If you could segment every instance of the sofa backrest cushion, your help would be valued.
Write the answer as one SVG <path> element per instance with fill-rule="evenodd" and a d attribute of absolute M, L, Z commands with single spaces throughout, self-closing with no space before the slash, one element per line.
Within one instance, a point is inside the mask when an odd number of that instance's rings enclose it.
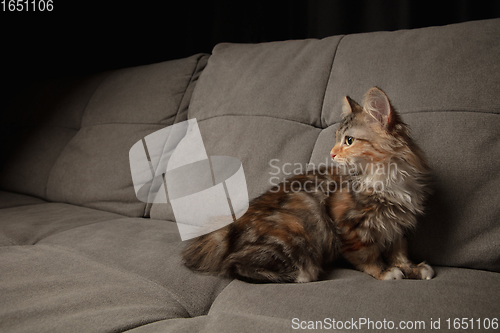
<path fill-rule="evenodd" d="M 33 195 L 51 201 L 64 202 L 118 213 L 129 216 L 143 216 L 148 214 L 146 204 L 137 200 L 133 187 L 129 161 L 129 151 L 133 144 L 149 134 L 180 121 L 186 120 L 189 101 L 199 74 L 206 64 L 207 55 L 196 55 L 189 58 L 112 71 L 88 78 L 70 81 L 58 81 L 39 93 L 41 102 L 35 101 L 28 110 L 37 115 L 44 113 L 27 142 L 16 149 L 17 153 L 7 163 L 1 175 L 0 186 L 6 190 Z M 27 122 L 25 118 L 7 126 L 25 127 Z"/>
<path fill-rule="evenodd" d="M 500 19 L 405 31 L 374 33 L 332 37 L 320 40 L 288 41 L 253 45 L 223 44 L 216 46 L 194 92 L 188 118 L 197 118 L 208 155 L 225 155 L 237 157 L 242 161 L 251 198 L 255 197 L 283 178 L 305 169 L 308 164 L 329 163 L 329 152 L 335 143 L 335 131 L 341 118 L 341 103 L 343 96 L 349 95 L 359 102 L 370 87 L 377 86 L 385 91 L 403 118 L 412 128 L 415 139 L 427 154 L 435 175 L 434 194 L 429 200 L 427 214 L 421 218 L 418 229 L 410 235 L 410 253 L 415 260 L 426 260 L 433 264 L 477 268 L 500 271 L 500 189 L 500 174 L 498 170 L 500 159 L 500 93 L 500 74 L 498 57 L 500 53 Z M 158 209 L 153 205 L 152 217 L 172 218 L 171 211 Z"/>
<path fill-rule="evenodd" d="M 47 184 L 50 173 L 55 162 L 69 142 L 80 128 L 81 119 L 90 98 L 107 74 L 104 73 L 84 78 L 68 78 L 32 83 L 26 86 L 19 85 L 15 88 L 16 92 L 1 114 L 0 128 L 2 155 L 2 169 L 0 173 L 0 188 L 10 191 L 46 199 Z"/>

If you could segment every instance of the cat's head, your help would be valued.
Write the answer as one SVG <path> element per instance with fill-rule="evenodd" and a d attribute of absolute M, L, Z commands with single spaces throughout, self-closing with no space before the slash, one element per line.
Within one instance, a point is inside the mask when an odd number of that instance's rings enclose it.
<path fill-rule="evenodd" d="M 366 93 L 362 106 L 346 96 L 344 101 L 343 112 L 344 116 L 336 133 L 336 143 L 331 151 L 331 155 L 335 163 L 348 168 L 350 173 L 368 176 L 369 173 L 386 171 L 379 168 L 388 168 L 390 163 L 397 163 L 403 167 L 405 163 L 416 173 L 426 173 L 428 168 L 422 153 L 412 140 L 407 126 L 401 119 L 399 115 L 394 109 L 385 93 L 378 88 L 373 87 Z"/>

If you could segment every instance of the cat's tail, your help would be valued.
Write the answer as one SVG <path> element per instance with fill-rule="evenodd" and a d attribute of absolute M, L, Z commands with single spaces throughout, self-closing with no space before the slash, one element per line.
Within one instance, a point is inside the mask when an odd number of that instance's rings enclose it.
<path fill-rule="evenodd" d="M 228 273 L 223 267 L 223 262 L 227 254 L 228 246 L 227 233 L 228 235 L 230 224 L 224 227 L 210 233 L 196 238 L 190 241 L 183 251 L 183 260 L 185 265 L 189 268 L 196 271 L 221 275 L 227 275 Z"/>

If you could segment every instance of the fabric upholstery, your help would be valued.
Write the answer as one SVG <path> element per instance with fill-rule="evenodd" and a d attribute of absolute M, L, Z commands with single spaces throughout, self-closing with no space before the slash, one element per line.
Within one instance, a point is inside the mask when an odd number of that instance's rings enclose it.
<path fill-rule="evenodd" d="M 206 57 L 199 55 L 189 58 L 134 68 L 119 70 L 109 74 L 92 96 L 82 118 L 81 128 L 65 148 L 53 167 L 47 184 L 47 196 L 49 200 L 66 202 L 138 217 L 146 214 L 146 204 L 138 201 L 133 190 L 128 153 L 133 144 L 149 134 L 175 122 L 187 119 L 186 100 L 190 99 L 192 87 L 196 82 L 197 76 L 206 63 Z"/>
<path fill-rule="evenodd" d="M 78 228 L 84 225 L 92 224 L 107 220 L 116 219 L 122 217 L 119 215 L 102 211 L 60 203 L 33 203 L 20 207 L 11 207 L 0 210 L 0 218 L 2 222 L 0 226 L 1 233 L 5 238 L 9 240 L 9 243 L 0 245 L 33 245 L 45 238 L 53 234 L 59 233 L 69 229 Z"/>
<path fill-rule="evenodd" d="M 206 276 L 194 274 L 181 263 L 180 252 L 185 244 L 180 239 L 176 224 L 171 222 L 149 219 L 145 221 L 141 219 L 126 218 L 109 220 L 96 224 L 84 226 L 50 236 L 39 242 L 40 245 L 48 245 L 84 255 L 90 259 L 128 274 L 139 276 L 166 289 L 185 310 L 191 316 L 199 316 L 207 313 L 215 297 L 230 281 L 212 276 Z M 75 239 L 79 240 L 75 245 Z"/>
<path fill-rule="evenodd" d="M 313 40 L 291 41 L 257 44 L 221 44 L 215 47 L 207 67 L 201 75 L 189 109 L 189 118 L 197 118 L 208 156 L 236 156 L 242 161 L 247 181 L 251 180 L 255 186 L 249 187 L 250 197 L 254 197 L 263 192 L 270 186 L 267 177 L 262 177 L 263 170 L 270 159 L 279 158 L 286 162 L 306 162 L 311 151 L 316 129 L 308 124 L 320 125 L 319 114 L 315 111 L 320 110 L 331 65 L 340 37 L 333 37 L 323 40 Z M 171 220 L 175 220 L 170 204 L 156 204 L 152 206 L 151 217 Z M 293 138 L 295 146 L 287 144 Z M 258 148 L 263 150 L 259 152 L 254 151 Z M 275 143 L 274 147 L 268 143 Z"/>
<path fill-rule="evenodd" d="M 32 195 L 43 199 L 47 198 L 47 183 L 53 166 L 65 147 L 77 132 L 80 126 L 82 116 L 89 100 L 95 90 L 107 74 L 99 74 L 85 78 L 68 78 L 53 80 L 49 82 L 34 84 L 24 89 L 20 89 L 18 94 L 7 108 L 3 110 L 0 124 L 2 143 L 2 159 L 5 163 L 0 174 L 0 188 L 10 191 Z"/>
<path fill-rule="evenodd" d="M 198 55 L 184 59 L 108 72 L 84 78 L 65 79 L 34 87 L 9 107 L 0 124 L 3 168 L 0 172 L 0 328 L 2 332 L 266 332 L 294 332 L 293 318 L 304 321 L 367 319 L 395 321 L 422 321 L 426 326 L 414 331 L 431 332 L 430 321 L 439 319 L 444 330 L 447 318 L 494 319 L 500 312 L 500 279 L 499 140 L 500 84 L 498 56 L 500 49 L 500 19 L 440 27 L 259 44 L 220 44 L 211 55 Z M 326 268 L 319 282 L 299 284 L 255 284 L 192 272 L 181 263 L 182 242 L 169 204 L 146 205 L 135 198 L 128 160 L 128 149 L 144 136 L 177 122 L 196 117 L 208 155 L 237 156 L 243 163 L 250 198 L 255 197 L 280 180 L 313 164 L 328 163 L 341 113 L 341 99 L 346 94 L 360 102 L 367 89 L 375 84 L 387 93 L 427 155 L 434 172 L 434 194 L 429 198 L 427 214 L 419 220 L 419 226 L 410 236 L 410 256 L 415 260 L 425 260 L 435 268 L 436 277 L 429 281 L 378 281 L 342 263 Z"/>
<path fill-rule="evenodd" d="M 500 271 L 500 254 L 498 248 L 500 237 L 500 208 L 492 203 L 498 199 L 497 185 L 500 180 L 495 168 L 500 162 L 500 139 L 498 135 L 500 98 L 496 92 L 500 84 L 500 76 L 487 74 L 497 65 L 500 51 L 498 19 L 449 26 L 406 31 L 384 32 L 327 38 L 322 40 L 290 41 L 255 45 L 223 44 L 216 47 L 198 82 L 189 111 L 189 118 L 197 118 L 209 155 L 226 155 L 238 157 L 242 161 L 249 186 L 249 195 L 252 199 L 295 171 L 305 170 L 309 162 L 315 166 L 329 162 L 329 153 L 335 142 L 335 131 L 340 120 L 343 96 L 349 95 L 360 103 L 369 87 L 378 86 L 386 92 L 396 108 L 413 130 L 414 137 L 428 155 L 430 164 L 434 169 L 435 195 L 430 198 L 428 212 L 421 220 L 421 226 L 411 237 L 411 253 L 414 258 L 437 264 Z M 163 217 L 172 220 L 172 214 Z"/>
<path fill-rule="evenodd" d="M 368 318 L 373 321 L 393 320 L 397 326 L 401 320 L 426 321 L 426 331 L 430 331 L 430 320 L 440 318 L 443 330 L 445 318 L 496 317 L 500 306 L 496 300 L 500 295 L 500 284 L 497 273 L 473 270 L 436 267 L 437 276 L 431 281 L 406 280 L 402 281 L 378 281 L 360 272 L 349 269 L 336 269 L 328 275 L 327 280 L 314 283 L 288 285 L 260 284 L 249 285 L 239 281 L 232 282 L 219 296 L 212 306 L 209 315 L 222 313 L 242 316 L 261 321 L 259 317 L 264 317 L 276 325 L 283 320 L 287 321 L 290 332 L 293 318 L 316 321 L 328 318 L 344 321 L 361 318 Z M 262 302 L 263 298 L 273 300 L 272 302 Z M 429 304 L 441 304 L 437 308 Z M 235 300 L 231 295 L 239 295 Z"/>
<path fill-rule="evenodd" d="M 331 77 L 325 97 L 322 119 L 325 125 L 331 125 L 340 120 L 339 114 L 333 110 L 341 110 L 342 96 L 349 95 L 356 99 L 361 99 L 362 95 L 372 86 L 378 86 L 386 92 L 397 109 L 403 113 L 424 112 L 448 112 L 452 111 L 498 113 L 500 102 L 497 90 L 500 80 L 499 76 L 490 74 L 499 67 L 497 55 L 500 51 L 498 23 L 497 19 L 446 26 L 390 32 L 381 32 L 345 36 L 340 43 L 332 68 Z"/>
<path fill-rule="evenodd" d="M 207 56 L 196 55 L 189 58 L 105 73 L 82 79 L 66 79 L 55 81 L 42 87 L 33 87 L 35 98 L 30 103 L 26 102 L 27 96 L 21 95 L 12 105 L 11 111 L 14 115 L 7 118 L 2 124 L 9 133 L 17 134 L 16 128 L 20 128 L 25 137 L 12 137 L 8 141 L 14 148 L 9 149 L 11 153 L 0 177 L 0 187 L 9 191 L 28 194 L 52 201 L 64 202 L 116 212 L 131 216 L 143 216 L 148 214 L 145 203 L 137 201 L 133 190 L 127 153 L 134 143 L 150 133 L 187 118 L 187 109 L 198 75 L 205 65 Z"/>
<path fill-rule="evenodd" d="M 0 209 L 12 207 L 18 207 L 26 205 L 35 204 L 45 203 L 45 201 L 41 199 L 26 195 L 13 193 L 4 191 L 0 191 Z"/>
<path fill-rule="evenodd" d="M 125 274 L 121 271 L 89 259 L 80 254 L 50 246 L 41 245 L 34 247 L 5 247 L 1 249 L 0 263 L 2 267 L 1 281 L 2 285 L 2 301 L 0 305 L 2 331 L 9 332 L 51 331 L 56 332 L 71 331 L 75 332 L 92 331 L 122 331 L 140 324 L 167 318 L 188 317 L 187 313 L 168 291 L 154 283 L 133 274 Z"/>

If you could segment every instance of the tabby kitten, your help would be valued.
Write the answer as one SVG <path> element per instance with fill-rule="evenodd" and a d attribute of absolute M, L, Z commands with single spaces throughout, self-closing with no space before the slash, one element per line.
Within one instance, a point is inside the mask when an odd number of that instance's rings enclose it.
<path fill-rule="evenodd" d="M 291 282 L 308 282 L 317 280 L 322 268 L 342 255 L 356 268 L 380 280 L 408 279 L 431 279 L 435 273 L 426 263 L 414 264 L 407 258 L 407 246 L 404 233 L 416 225 L 416 216 L 422 212 L 429 176 L 429 168 L 421 151 L 412 140 L 407 126 L 393 108 L 384 92 L 374 86 L 367 93 L 362 107 L 347 96 L 344 101 L 344 117 L 336 133 L 336 143 L 331 152 L 335 166 L 327 169 L 312 170 L 288 179 L 252 201 L 246 213 L 236 221 L 214 232 L 198 237 L 188 244 L 183 253 L 185 266 L 197 271 L 241 278 L 252 281 Z"/>

